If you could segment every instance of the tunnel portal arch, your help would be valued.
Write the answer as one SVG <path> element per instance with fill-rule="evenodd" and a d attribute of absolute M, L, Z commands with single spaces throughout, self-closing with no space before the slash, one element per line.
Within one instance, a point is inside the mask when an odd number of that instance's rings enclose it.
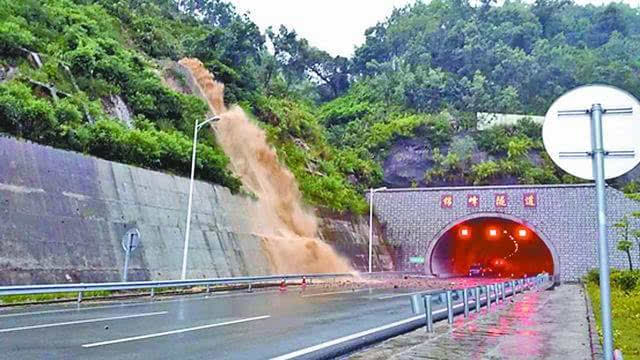
<path fill-rule="evenodd" d="M 479 212 L 466 215 L 458 218 L 452 221 L 442 228 L 431 240 L 425 258 L 429 260 L 425 262 L 425 273 L 435 275 L 454 275 L 452 274 L 444 274 L 434 267 L 439 265 L 434 259 L 437 249 L 441 246 L 443 241 L 450 241 L 448 234 L 452 234 L 454 230 L 464 224 L 471 223 L 478 221 L 494 219 L 508 223 L 514 224 L 530 230 L 536 239 L 539 239 L 549 252 L 552 262 L 552 273 L 555 275 L 560 275 L 561 269 L 560 259 L 557 251 L 552 241 L 547 237 L 543 231 L 534 225 L 518 217 L 509 214 L 496 212 Z"/>

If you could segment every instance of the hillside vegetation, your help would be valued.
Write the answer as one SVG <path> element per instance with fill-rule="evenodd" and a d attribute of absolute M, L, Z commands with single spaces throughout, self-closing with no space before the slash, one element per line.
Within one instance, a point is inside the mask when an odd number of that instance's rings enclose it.
<path fill-rule="evenodd" d="M 385 165 L 402 140 L 417 142 L 425 171 L 404 180 L 411 185 L 575 182 L 555 167 L 543 151 L 539 125 L 525 119 L 516 125 L 476 131 L 476 111 L 542 114 L 556 97 L 575 86 L 595 82 L 616 85 L 640 97 L 640 12 L 625 5 L 579 6 L 568 0 L 537 0 L 533 5 L 511 0 L 498 7 L 488 0 L 472 7 L 467 0 L 433 0 L 404 7 L 365 32 L 366 40 L 352 58 L 336 57 L 311 46 L 292 29 L 282 27 L 261 32 L 253 22 L 222 0 L 0 0 L 0 132 L 121 162 L 183 175 L 189 174 L 191 138 L 195 120 L 203 119 L 208 108 L 200 99 L 179 88 L 186 80 L 169 65 L 183 57 L 197 57 L 226 85 L 225 101 L 240 104 L 266 131 L 281 160 L 293 171 L 309 204 L 334 210 L 361 212 L 367 209 L 361 191 L 384 183 L 389 172 Z M 240 191 L 240 181 L 227 170 L 228 160 L 211 134 L 202 133 L 199 143 L 197 177 Z M 113 99 L 121 99 L 133 116 L 129 123 L 113 116 Z"/>

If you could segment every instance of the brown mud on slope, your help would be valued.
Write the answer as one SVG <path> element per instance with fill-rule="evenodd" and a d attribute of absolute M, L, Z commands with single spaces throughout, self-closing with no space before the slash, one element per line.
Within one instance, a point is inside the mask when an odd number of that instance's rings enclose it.
<path fill-rule="evenodd" d="M 262 246 L 270 261 L 275 273 L 299 273 L 344 272 L 352 271 L 348 261 L 336 253 L 331 246 L 317 238 L 318 228 L 317 220 L 312 211 L 303 205 L 301 194 L 294 176 L 288 169 L 279 162 L 275 150 L 268 144 L 264 131 L 252 122 L 240 107 L 234 106 L 230 109 L 225 108 L 223 96 L 224 85 L 216 81 L 199 60 L 184 58 L 179 63 L 190 71 L 201 92 L 206 98 L 212 112 L 221 118 L 214 126 L 217 140 L 230 159 L 232 171 L 241 178 L 244 186 L 258 197 L 256 211 L 252 214 L 247 214 L 251 219 L 253 226 L 251 232 L 261 237 Z"/>

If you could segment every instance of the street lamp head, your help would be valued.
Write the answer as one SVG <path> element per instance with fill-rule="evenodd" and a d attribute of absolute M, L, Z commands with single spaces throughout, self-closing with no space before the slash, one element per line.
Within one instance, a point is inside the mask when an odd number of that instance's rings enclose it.
<path fill-rule="evenodd" d="M 216 122 L 220 120 L 220 117 L 218 116 L 214 116 L 209 118 L 208 117 L 205 121 L 198 123 L 196 123 L 196 128 L 199 129 L 205 125 L 212 122 Z"/>

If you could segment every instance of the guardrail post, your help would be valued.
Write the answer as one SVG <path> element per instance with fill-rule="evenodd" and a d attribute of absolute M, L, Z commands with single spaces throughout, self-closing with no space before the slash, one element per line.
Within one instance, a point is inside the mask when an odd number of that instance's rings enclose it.
<path fill-rule="evenodd" d="M 490 285 L 493 293 L 495 296 L 495 300 L 494 302 L 497 306 L 499 302 L 498 293 L 497 284 L 492 284 L 493 285 Z"/>
<path fill-rule="evenodd" d="M 83 298 L 83 292 L 81 291 L 78 292 L 77 302 L 80 303 L 82 302 Z"/>
<path fill-rule="evenodd" d="M 451 290 L 447 290 L 446 294 L 447 312 L 448 319 L 448 323 L 451 324 L 453 323 L 453 315 L 452 296 L 452 292 Z"/>
<path fill-rule="evenodd" d="M 481 305 L 480 300 L 480 287 L 476 286 L 474 289 L 475 303 L 475 311 L 477 314 L 480 310 Z"/>
<path fill-rule="evenodd" d="M 152 299 L 155 295 L 155 288 L 152 287 L 151 290 L 150 297 L 152 297 Z"/>
<path fill-rule="evenodd" d="M 206 284 L 206 293 L 210 293 L 210 284 Z"/>
<path fill-rule="evenodd" d="M 251 293 L 252 291 L 252 283 L 249 283 L 248 289 L 247 292 Z"/>
<path fill-rule="evenodd" d="M 427 332 L 432 332 L 433 330 L 433 317 L 432 310 L 431 295 L 426 295 L 423 297 L 425 306 L 426 326 Z"/>
<path fill-rule="evenodd" d="M 468 295 L 468 290 L 470 289 L 465 288 L 461 291 L 463 291 L 464 312 L 464 316 L 466 319 L 469 315 L 469 305 L 468 300 L 469 302 Z"/>
<path fill-rule="evenodd" d="M 421 310 L 419 305 L 420 300 L 424 297 L 419 294 L 414 294 L 410 296 L 410 301 L 413 315 L 414 314 L 419 314 Z M 423 301 L 424 303 L 424 299 L 422 299 Z"/>
<path fill-rule="evenodd" d="M 504 282 L 501 283 L 502 293 L 502 299 L 503 303 L 505 302 L 506 298 L 506 287 Z"/>
<path fill-rule="evenodd" d="M 491 306 L 490 288 L 490 285 L 485 285 L 485 290 L 487 302 L 486 303 L 487 310 L 489 310 Z"/>

